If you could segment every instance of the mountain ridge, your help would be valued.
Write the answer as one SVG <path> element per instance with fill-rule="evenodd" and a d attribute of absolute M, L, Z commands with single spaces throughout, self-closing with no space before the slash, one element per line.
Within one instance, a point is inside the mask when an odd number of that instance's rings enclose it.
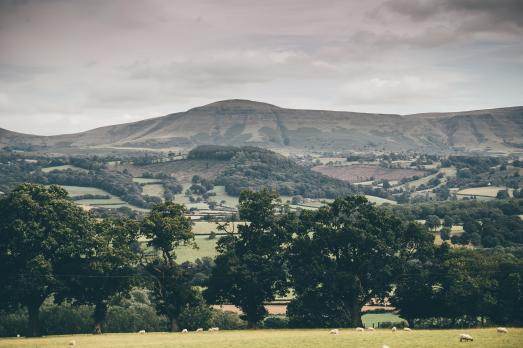
<path fill-rule="evenodd" d="M 266 103 L 239 99 L 233 99 L 211 103 L 184 111 L 128 123 L 100 127 L 82 132 L 70 134 L 46 136 L 19 133 L 0 128 L 0 147 L 30 147 L 43 149 L 106 147 L 117 148 L 174 148 L 189 149 L 200 144 L 233 145 L 252 145 L 275 149 L 284 148 L 292 152 L 329 151 L 361 151 L 387 149 L 393 151 L 416 150 L 432 152 L 476 151 L 485 152 L 520 152 L 523 145 L 523 106 L 453 112 L 424 113 L 407 115 L 320 110 L 289 109 Z"/>

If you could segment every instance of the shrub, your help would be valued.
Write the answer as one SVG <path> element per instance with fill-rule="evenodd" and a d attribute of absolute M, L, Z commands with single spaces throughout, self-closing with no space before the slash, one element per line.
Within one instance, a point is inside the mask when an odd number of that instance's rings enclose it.
<path fill-rule="evenodd" d="M 275 329 L 279 329 L 288 328 L 289 324 L 289 320 L 287 317 L 283 316 L 270 316 L 266 318 L 265 319 L 262 324 L 264 328 Z"/>
<path fill-rule="evenodd" d="M 247 327 L 246 322 L 241 319 L 238 314 L 232 312 L 214 309 L 212 317 L 212 326 L 217 327 L 224 330 L 234 330 L 243 329 Z"/>
<path fill-rule="evenodd" d="M 213 315 L 212 311 L 207 304 L 201 303 L 195 306 L 187 307 L 182 311 L 180 315 L 178 324 L 181 329 L 186 329 L 192 331 L 196 330 L 198 328 L 202 328 L 207 329 L 212 326 L 212 319 Z"/>

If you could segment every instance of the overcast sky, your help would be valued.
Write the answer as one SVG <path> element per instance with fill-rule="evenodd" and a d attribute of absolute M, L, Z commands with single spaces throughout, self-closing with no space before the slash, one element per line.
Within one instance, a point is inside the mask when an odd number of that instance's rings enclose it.
<path fill-rule="evenodd" d="M 99 126 L 133 121 L 180 111 L 219 100 L 237 98 L 268 102 L 283 107 L 325 109 L 406 114 L 433 111 L 451 111 L 523 105 L 523 0 L 354 0 L 207 0 L 203 1 L 139 0 L 0 0 L 0 127 L 20 132 L 50 135 L 86 130 Z"/>

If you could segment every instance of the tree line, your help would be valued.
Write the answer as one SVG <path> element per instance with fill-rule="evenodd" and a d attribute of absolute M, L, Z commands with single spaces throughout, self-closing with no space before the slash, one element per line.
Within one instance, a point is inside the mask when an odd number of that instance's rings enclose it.
<path fill-rule="evenodd" d="M 0 198 L 0 269 L 3 285 L 0 289 L 0 310 L 12 311 L 24 306 L 28 311 L 28 335 L 38 336 L 41 303 L 51 298 L 57 303 L 93 306 L 94 333 L 102 333 L 110 301 L 117 296 L 126 296 L 133 288 L 147 288 L 156 312 L 168 318 L 170 330 L 180 330 L 180 318 L 191 314 L 192 326 L 198 327 L 200 322 L 211 315 L 209 304 L 229 303 L 240 308 L 249 327 L 256 328 L 268 314 L 264 305 L 293 290 L 294 295 L 287 309 L 289 324 L 294 327 L 320 327 L 361 326 L 362 307 L 367 304 L 391 301 L 411 326 L 432 319 L 447 319 L 455 323 L 466 318 L 480 317 L 491 322 L 520 324 L 523 300 L 523 265 L 521 251 L 492 250 L 488 252 L 450 248 L 447 244 L 439 247 L 434 246 L 433 237 L 422 225 L 401 219 L 389 211 L 376 207 L 361 196 L 346 196 L 315 211 L 294 212 L 279 203 L 277 194 L 270 191 L 242 191 L 239 200 L 239 216 L 249 224 L 237 226 L 237 232 L 224 223 L 219 228 L 227 234 L 217 241 L 218 255 L 213 262 L 199 267 L 197 279 L 192 265 L 177 262 L 176 251 L 179 246 L 196 246 L 191 223 L 184 206 L 170 202 L 158 204 L 141 220 L 118 217 L 98 220 L 74 204 L 61 187 L 24 184 Z"/>

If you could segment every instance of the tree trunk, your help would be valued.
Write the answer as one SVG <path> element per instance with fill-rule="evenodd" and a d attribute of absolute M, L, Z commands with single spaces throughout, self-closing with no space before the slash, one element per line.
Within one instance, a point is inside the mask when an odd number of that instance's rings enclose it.
<path fill-rule="evenodd" d="M 171 318 L 170 320 L 171 332 L 177 332 L 179 330 L 178 323 L 176 318 Z"/>
<path fill-rule="evenodd" d="M 40 330 L 39 313 L 40 305 L 42 304 L 32 304 L 27 306 L 29 319 L 28 317 L 28 334 L 27 332 L 28 337 L 35 337 L 40 336 Z"/>
<path fill-rule="evenodd" d="M 354 301 L 351 306 L 351 322 L 354 327 L 363 327 L 361 316 L 361 306 L 358 301 Z"/>
<path fill-rule="evenodd" d="M 107 313 L 107 304 L 103 302 L 98 302 L 95 307 L 95 309 L 93 315 L 94 323 L 94 327 L 93 334 L 102 334 L 102 323 L 105 321 Z"/>

